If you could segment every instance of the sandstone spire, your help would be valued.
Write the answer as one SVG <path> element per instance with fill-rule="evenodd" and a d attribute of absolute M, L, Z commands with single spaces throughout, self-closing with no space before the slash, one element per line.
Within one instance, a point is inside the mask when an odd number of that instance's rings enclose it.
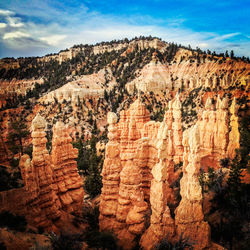
<path fill-rule="evenodd" d="M 102 171 L 102 181 L 103 185 L 102 189 L 100 207 L 100 215 L 99 220 L 101 230 L 114 231 L 117 223 L 116 219 L 116 215 L 118 203 L 118 198 L 120 179 L 121 163 L 119 155 L 120 154 L 119 145 L 117 138 L 117 117 L 115 113 L 108 112 L 107 120 L 109 125 L 108 130 L 109 131 L 108 135 L 109 141 L 106 147 L 105 159 Z"/>
<path fill-rule="evenodd" d="M 150 218 L 150 226 L 147 230 L 143 235 L 140 242 L 141 246 L 145 249 L 153 249 L 158 242 L 168 235 L 169 239 L 173 239 L 175 229 L 173 220 L 171 217 L 169 208 L 167 204 L 169 194 L 168 171 L 169 160 L 167 160 L 168 156 L 167 145 L 168 135 L 168 131 L 167 126 L 163 120 L 157 136 L 157 142 L 156 146 L 158 150 L 158 156 L 159 162 L 153 167 L 152 172 L 153 178 L 151 182 L 150 193 L 150 202 L 151 206 L 152 214 Z"/>
<path fill-rule="evenodd" d="M 61 214 L 60 210 L 60 204 L 58 203 L 58 199 L 54 190 L 53 189 L 53 171 L 51 167 L 51 159 L 49 154 L 46 148 L 46 142 L 47 142 L 45 130 L 46 122 L 39 114 L 32 120 L 32 142 L 33 146 L 32 161 L 32 174 L 38 190 L 37 195 L 34 199 L 30 201 L 32 207 L 36 207 L 36 209 L 33 209 L 35 220 L 38 226 L 47 227 L 51 226 L 51 220 L 59 219 Z"/>
<path fill-rule="evenodd" d="M 227 150 L 228 155 L 230 158 L 234 158 L 235 156 L 235 149 L 239 148 L 240 147 L 239 140 L 240 142 L 239 124 L 239 119 L 237 115 L 239 106 L 237 105 L 236 101 L 235 97 L 229 109 L 231 114 L 230 121 L 230 125 L 231 129 L 229 134 L 229 138 L 228 151 Z"/>
<path fill-rule="evenodd" d="M 27 218 L 34 226 L 41 227 L 49 231 L 57 231 L 57 227 L 54 223 L 59 220 L 65 220 L 64 216 L 60 216 L 64 213 L 81 213 L 83 198 L 83 194 L 82 181 L 77 171 L 77 165 L 75 159 L 77 156 L 77 150 L 73 148 L 70 138 L 63 123 L 58 122 L 55 126 L 52 145 L 53 147 L 51 157 L 46 148 L 46 133 L 44 132 L 46 125 L 46 121 L 38 114 L 32 122 L 32 141 L 33 145 L 32 162 L 27 154 L 21 157 L 20 164 L 21 171 L 25 186 L 25 192 L 24 197 L 27 197 L 26 205 L 29 211 Z"/>
<path fill-rule="evenodd" d="M 53 180 L 57 193 L 59 199 L 63 210 L 69 213 L 81 213 L 81 209 L 83 198 L 83 182 L 77 171 L 77 164 L 75 160 L 78 154 L 78 150 L 71 145 L 72 139 L 67 132 L 67 128 L 65 126 L 62 122 L 57 122 L 53 128 L 52 150 L 51 155 L 53 167 L 54 174 L 53 175 Z"/>
<path fill-rule="evenodd" d="M 184 154 L 183 176 L 180 182 L 180 192 L 182 199 L 180 203 L 175 212 L 175 222 L 178 236 L 182 235 L 191 241 L 195 243 L 195 249 L 203 249 L 210 246 L 210 229 L 208 223 L 203 221 L 204 216 L 202 209 L 202 194 L 201 187 L 198 180 L 198 176 L 200 168 L 200 158 L 199 154 L 200 148 L 200 137 L 199 130 L 197 124 L 188 131 L 185 131 L 183 136 Z"/>

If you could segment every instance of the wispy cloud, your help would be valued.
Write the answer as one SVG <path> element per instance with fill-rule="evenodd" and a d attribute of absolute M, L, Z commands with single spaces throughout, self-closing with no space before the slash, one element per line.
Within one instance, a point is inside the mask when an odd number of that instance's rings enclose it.
<path fill-rule="evenodd" d="M 7 27 L 7 24 L 5 23 L 0 23 L 0 28 L 2 29 Z"/>
<path fill-rule="evenodd" d="M 66 38 L 66 35 L 53 35 L 51 36 L 45 37 L 41 37 L 40 40 L 44 41 L 50 45 L 53 46 L 57 46 L 60 42 Z"/>
<path fill-rule="evenodd" d="M 22 37 L 29 37 L 31 36 L 27 33 L 25 33 L 20 31 L 17 31 L 13 32 L 6 33 L 3 35 L 3 39 L 6 40 L 10 39 L 14 39 Z"/>
<path fill-rule="evenodd" d="M 8 16 L 7 19 L 8 24 L 12 27 L 16 28 L 20 28 L 20 27 L 24 26 L 24 23 L 22 23 L 20 18 L 14 17 L 12 17 Z"/>
<path fill-rule="evenodd" d="M 0 9 L 0 15 L 3 16 L 8 16 L 16 14 L 12 11 L 8 10 Z"/>

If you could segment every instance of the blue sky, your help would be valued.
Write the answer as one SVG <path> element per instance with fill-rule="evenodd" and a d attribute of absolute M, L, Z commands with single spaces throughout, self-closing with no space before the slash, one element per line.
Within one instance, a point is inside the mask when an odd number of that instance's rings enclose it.
<path fill-rule="evenodd" d="M 115 39 L 128 38 L 143 35 L 150 35 L 159 37 L 166 41 L 180 43 L 184 45 L 190 45 L 194 48 L 199 47 L 204 50 L 210 49 L 219 52 L 234 50 L 235 54 L 239 56 L 250 56 L 250 0 L 200 0 L 164 0 L 133 0 L 119 1 L 87 0 L 83 1 L 75 0 L 68 1 L 50 0 L 0 0 L 0 57 L 40 56 L 50 53 L 54 53 L 77 44 L 93 43 Z"/>

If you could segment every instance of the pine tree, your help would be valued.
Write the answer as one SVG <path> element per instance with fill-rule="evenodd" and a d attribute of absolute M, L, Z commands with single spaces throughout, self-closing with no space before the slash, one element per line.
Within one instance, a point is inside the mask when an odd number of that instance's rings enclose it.
<path fill-rule="evenodd" d="M 235 51 L 231 50 L 230 55 L 231 59 L 235 58 L 234 57 L 234 52 Z"/>
<path fill-rule="evenodd" d="M 20 119 L 13 121 L 10 124 L 10 132 L 8 135 L 8 142 L 9 148 L 14 154 L 18 153 L 22 153 L 20 154 L 23 155 L 24 149 L 23 145 L 23 141 L 29 134 L 29 132 L 25 123 Z"/>

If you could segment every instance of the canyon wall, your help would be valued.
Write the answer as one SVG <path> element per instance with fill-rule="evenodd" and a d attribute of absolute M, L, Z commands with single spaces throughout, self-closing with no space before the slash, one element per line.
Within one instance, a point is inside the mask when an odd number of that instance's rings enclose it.
<path fill-rule="evenodd" d="M 186 54 L 186 50 L 181 49 L 173 59 L 173 63 L 167 64 L 162 64 L 157 58 L 153 56 L 152 60 L 149 64 L 145 65 L 139 73 L 138 77 L 125 85 L 129 93 L 133 93 L 135 87 L 137 89 L 147 93 L 151 91 L 155 92 L 177 90 L 179 89 L 186 90 L 202 87 L 213 89 L 222 88 L 226 88 L 233 86 L 237 83 L 242 85 L 249 86 L 250 80 L 249 72 L 250 68 L 250 64 L 242 62 L 232 61 L 228 58 L 223 64 L 219 63 L 219 59 L 215 61 L 206 59 L 204 62 L 199 64 L 195 63 L 190 63 L 189 58 Z M 185 55 L 187 60 L 180 60 Z"/>
<path fill-rule="evenodd" d="M 41 98 L 40 99 L 41 102 L 47 104 L 54 103 L 56 98 L 59 103 L 63 103 L 65 101 L 70 101 L 74 104 L 77 104 L 79 100 L 82 101 L 86 99 L 86 98 L 99 97 L 99 98 L 104 97 L 104 90 L 111 91 L 112 89 L 117 83 L 109 67 L 99 70 L 98 72 L 90 75 L 83 75 L 79 77 L 76 77 L 76 79 L 55 90 L 50 92 Z M 108 83 L 105 82 L 108 81 Z"/>
<path fill-rule="evenodd" d="M 12 190 L 4 192 L 4 198 L 0 200 L 1 206 L 1 210 L 6 210 L 26 216 L 28 223 L 36 227 L 41 227 L 48 231 L 58 232 L 63 220 L 66 224 L 70 214 L 81 214 L 82 209 L 83 195 L 82 180 L 77 171 L 77 164 L 75 160 L 78 154 L 77 149 L 74 149 L 71 143 L 72 139 L 68 134 L 64 124 L 59 122 L 55 125 L 53 130 L 52 151 L 50 156 L 46 147 L 47 140 L 45 130 L 46 124 L 45 119 L 38 114 L 32 121 L 32 140 L 33 148 L 32 161 L 28 155 L 22 155 L 19 164 L 24 184 L 24 188 Z M 12 197 L 15 197 L 16 208 L 9 208 L 9 204 L 13 205 L 13 201 Z"/>
<path fill-rule="evenodd" d="M 172 242 L 178 241 L 179 237 L 184 236 L 194 243 L 194 249 L 204 249 L 211 246 L 210 233 L 210 227 L 204 220 L 204 215 L 202 209 L 202 193 L 198 178 L 202 167 L 205 171 L 209 167 L 219 168 L 219 159 L 232 156 L 232 152 L 239 146 L 238 142 L 233 143 L 232 138 L 240 139 L 237 135 L 237 115 L 234 102 L 231 107 L 231 123 L 234 128 L 229 133 L 229 125 L 228 102 L 226 98 L 222 99 L 218 98 L 215 107 L 208 97 L 204 110 L 200 115 L 196 125 L 182 132 L 181 113 L 181 104 L 178 94 L 174 100 L 168 103 L 168 108 L 162 122 L 150 121 L 149 113 L 139 97 L 130 107 L 127 111 L 121 111 L 119 123 L 114 113 L 108 113 L 109 132 L 108 136 L 109 141 L 106 147 L 106 154 L 102 173 L 103 179 L 103 185 L 101 197 L 99 222 L 101 230 L 112 231 L 117 237 L 121 246 L 125 249 L 133 249 L 139 236 L 141 248 L 146 249 L 153 249 L 158 242 L 167 237 Z M 169 206 L 176 202 L 172 185 L 178 178 L 180 173 L 174 169 L 175 164 L 184 163 L 182 168 L 183 176 L 180 182 L 180 194 L 182 199 L 175 211 L 175 218 L 172 217 Z"/>

